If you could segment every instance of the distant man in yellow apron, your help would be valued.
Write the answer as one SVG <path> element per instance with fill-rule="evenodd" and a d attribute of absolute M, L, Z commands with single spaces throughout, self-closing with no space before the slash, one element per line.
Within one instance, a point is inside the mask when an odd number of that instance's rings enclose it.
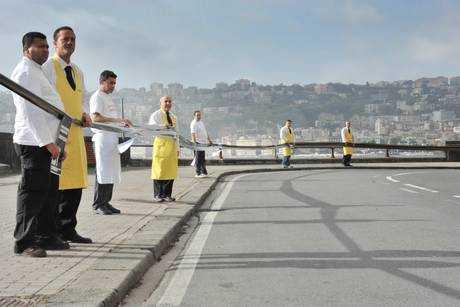
<path fill-rule="evenodd" d="M 283 154 L 282 163 L 283 168 L 288 168 L 292 167 L 290 164 L 290 160 L 293 153 L 293 147 L 295 140 L 294 134 L 292 128 L 292 121 L 290 120 L 286 120 L 285 124 L 280 130 L 280 144 L 290 144 L 285 146 L 282 149 Z"/>
<path fill-rule="evenodd" d="M 351 124 L 350 122 L 346 122 L 345 127 L 341 129 L 341 134 L 342 142 L 347 144 L 347 143 L 351 144 L 355 142 L 354 141 L 353 135 L 351 129 Z M 353 152 L 353 147 L 349 147 L 345 146 L 343 148 L 343 162 L 344 166 L 348 167 L 353 166 L 349 163 L 351 163 L 351 159 Z"/>
<path fill-rule="evenodd" d="M 57 223 L 58 228 L 63 239 L 71 242 L 80 243 L 92 243 L 91 239 L 80 236 L 75 229 L 77 222 L 76 216 L 82 193 L 82 188 L 88 187 L 87 174 L 87 165 L 86 150 L 83 135 L 83 131 L 81 127 L 72 124 L 69 135 L 69 138 L 65 148 L 67 156 L 62 165 L 62 171 L 59 181 L 60 198 L 58 202 Z M 91 123 L 91 119 L 83 110 L 84 81 L 82 72 L 70 59 L 75 49 L 75 33 L 70 27 L 64 26 L 55 30 L 53 37 L 56 54 L 47 61 L 43 66 L 44 71 L 52 85 L 54 85 L 63 102 L 65 111 L 71 116 L 75 118 L 81 119 L 87 124 Z"/>
<path fill-rule="evenodd" d="M 175 178 L 177 178 L 179 147 L 177 139 L 172 137 L 158 136 L 154 140 L 153 145 L 152 162 L 151 179 L 153 179 L 154 191 L 154 201 L 159 202 L 171 202 L 176 200 L 172 196 L 173 183 Z M 165 127 L 176 128 L 176 117 L 170 112 L 172 105 L 172 98 L 169 96 L 165 96 L 160 99 L 160 109 L 155 112 L 150 116 L 149 125 L 155 125 Z"/>

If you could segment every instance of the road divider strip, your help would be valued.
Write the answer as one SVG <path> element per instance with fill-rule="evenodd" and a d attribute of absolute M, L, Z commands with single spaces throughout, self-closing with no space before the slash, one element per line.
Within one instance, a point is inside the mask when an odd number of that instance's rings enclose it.
<path fill-rule="evenodd" d="M 434 190 L 419 186 L 411 184 L 403 184 L 406 186 L 417 189 L 433 193 L 438 193 L 439 191 Z"/>
<path fill-rule="evenodd" d="M 398 183 L 401 181 L 395 179 L 390 176 L 387 176 L 386 179 L 393 182 Z"/>

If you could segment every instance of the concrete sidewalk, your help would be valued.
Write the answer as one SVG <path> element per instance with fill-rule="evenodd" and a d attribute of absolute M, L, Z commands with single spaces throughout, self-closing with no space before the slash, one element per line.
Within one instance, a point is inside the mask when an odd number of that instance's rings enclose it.
<path fill-rule="evenodd" d="M 78 216 L 79 220 L 78 230 L 82 235 L 91 237 L 95 243 L 90 245 L 72 244 L 72 249 L 65 251 L 50 251 L 47 258 L 35 259 L 14 255 L 12 235 L 15 223 L 16 192 L 19 175 L 0 177 L 0 206 L 3 213 L 0 217 L 1 224 L 0 261 L 0 305 L 17 304 L 13 306 L 40 304 L 52 306 L 72 305 L 79 306 L 111 306 L 117 304 L 136 283 L 147 269 L 164 253 L 180 234 L 183 226 L 213 188 L 221 176 L 241 172 L 284 171 L 278 165 L 240 166 L 235 165 L 229 166 L 209 166 L 211 177 L 206 179 L 194 179 L 193 167 L 179 167 L 180 178 L 175 183 L 174 194 L 178 202 L 157 204 L 152 202 L 152 183 L 149 178 L 150 170 L 145 168 L 128 169 L 123 172 L 123 184 L 116 187 L 112 203 L 123 211 L 121 215 L 103 216 L 93 214 L 91 208 L 94 175 L 90 176 L 91 182 L 90 188 L 85 190 Z M 460 168 L 460 163 L 385 163 L 359 164 L 354 168 L 392 168 L 396 169 L 419 168 Z M 319 165 L 297 165 L 291 170 L 332 169 L 343 169 L 339 164 L 321 164 Z"/>

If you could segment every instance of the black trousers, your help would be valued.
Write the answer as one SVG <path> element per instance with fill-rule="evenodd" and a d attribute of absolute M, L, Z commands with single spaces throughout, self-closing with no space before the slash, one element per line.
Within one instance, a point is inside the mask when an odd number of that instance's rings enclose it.
<path fill-rule="evenodd" d="M 207 175 L 209 173 L 207 173 L 205 157 L 205 151 L 195 151 L 195 160 L 196 158 L 195 164 L 196 174 L 199 175 L 203 174 Z"/>
<path fill-rule="evenodd" d="M 55 214 L 58 189 L 58 176 L 50 173 L 50 168 L 51 156 L 47 149 L 43 147 L 22 145 L 14 144 L 14 148 L 20 158 L 22 176 L 18 188 L 17 197 L 16 225 L 14 230 L 15 244 L 15 249 L 20 252 L 28 247 L 38 244 L 47 237 L 56 235 L 57 231 Z"/>
<path fill-rule="evenodd" d="M 350 165 L 351 161 L 351 159 L 352 155 L 350 154 L 346 155 L 344 155 L 343 158 L 343 164 L 346 166 Z"/>
<path fill-rule="evenodd" d="M 111 201 L 112 197 L 114 184 L 99 184 L 96 176 L 95 181 L 95 188 L 94 193 L 93 208 L 96 209 L 101 206 L 108 204 Z"/>
<path fill-rule="evenodd" d="M 171 197 L 172 193 L 174 179 L 171 180 L 153 180 L 154 192 L 154 196 L 160 198 Z"/>
<path fill-rule="evenodd" d="M 59 191 L 57 211 L 57 225 L 59 233 L 64 236 L 71 236 L 77 233 L 76 232 L 75 228 L 77 224 L 77 220 L 76 216 L 81 199 L 82 195 L 82 187 L 77 189 L 73 189 L 61 190 Z"/>

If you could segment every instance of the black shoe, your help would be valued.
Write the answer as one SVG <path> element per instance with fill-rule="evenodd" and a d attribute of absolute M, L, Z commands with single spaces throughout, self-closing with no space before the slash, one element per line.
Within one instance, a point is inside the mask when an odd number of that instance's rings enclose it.
<path fill-rule="evenodd" d="M 102 205 L 98 207 L 93 210 L 95 212 L 93 213 L 104 215 L 111 215 L 113 212 L 106 206 Z"/>
<path fill-rule="evenodd" d="M 159 203 L 164 202 L 165 200 L 165 199 L 158 196 L 154 196 L 153 201 Z"/>
<path fill-rule="evenodd" d="M 83 237 L 79 235 L 79 234 L 75 232 L 74 234 L 70 235 L 65 235 L 64 234 L 63 239 L 69 241 L 73 243 L 77 243 L 90 244 L 92 243 L 92 240 L 89 238 Z"/>
<path fill-rule="evenodd" d="M 46 239 L 41 242 L 40 241 L 39 247 L 45 250 L 65 250 L 70 248 L 70 245 L 59 237 L 58 236 L 54 236 Z"/>
<path fill-rule="evenodd" d="M 43 258 L 47 256 L 47 254 L 45 250 L 44 249 L 37 246 L 32 246 L 23 250 L 20 254 L 24 256 L 35 258 Z"/>
<path fill-rule="evenodd" d="M 122 211 L 112 206 L 111 204 L 107 203 L 106 206 L 113 214 L 120 214 L 121 212 Z"/>

